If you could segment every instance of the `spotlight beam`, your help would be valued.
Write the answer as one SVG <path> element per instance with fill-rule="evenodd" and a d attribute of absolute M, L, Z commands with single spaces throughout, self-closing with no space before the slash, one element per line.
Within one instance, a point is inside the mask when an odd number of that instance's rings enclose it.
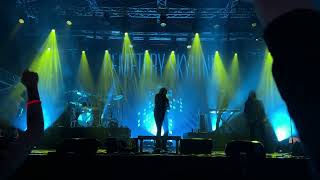
<path fill-rule="evenodd" d="M 121 89 L 125 92 L 122 93 L 129 93 L 128 90 L 131 93 L 135 92 L 138 88 L 138 84 L 137 75 L 138 75 L 136 67 L 137 63 L 136 62 L 136 57 L 132 43 L 128 32 L 126 32 L 124 36 L 123 42 L 121 59 L 120 63 L 119 74 L 123 80 L 122 87 Z"/>
<path fill-rule="evenodd" d="M 56 121 L 57 118 L 59 117 L 63 110 L 64 86 L 60 58 L 57 39 L 56 37 L 55 30 L 52 30 L 49 35 L 47 39 L 43 45 L 40 52 L 37 55 L 30 66 L 30 70 L 37 72 L 39 75 L 39 91 L 41 96 L 44 116 L 45 122 L 45 128 L 47 128 Z"/>
<path fill-rule="evenodd" d="M 80 63 L 79 69 L 78 71 L 79 87 L 81 87 L 81 89 L 85 90 L 85 91 L 93 93 L 95 89 L 94 88 L 94 84 L 92 75 L 85 51 L 82 51 Z"/>
<path fill-rule="evenodd" d="M 283 140 L 291 136 L 291 119 L 287 109 L 287 107 L 280 94 L 273 78 L 272 71 L 273 58 L 272 57 L 268 50 L 266 50 L 262 70 L 261 72 L 259 85 L 257 91 L 257 95 L 262 101 L 265 107 L 266 113 L 277 137 L 279 141 Z M 293 134 L 296 135 L 296 128 L 293 129 Z"/>
<path fill-rule="evenodd" d="M 176 71 L 177 68 L 175 52 L 173 51 L 172 51 L 167 62 L 165 66 L 164 73 L 164 82 L 169 88 L 174 89 L 175 89 L 176 85 L 177 76 Z"/>
<path fill-rule="evenodd" d="M 230 100 L 230 83 L 228 75 L 223 62 L 218 51 L 216 51 L 212 65 L 212 81 L 216 83 L 217 87 L 220 90 L 216 93 L 218 94 L 217 106 L 222 109 L 227 107 Z"/>

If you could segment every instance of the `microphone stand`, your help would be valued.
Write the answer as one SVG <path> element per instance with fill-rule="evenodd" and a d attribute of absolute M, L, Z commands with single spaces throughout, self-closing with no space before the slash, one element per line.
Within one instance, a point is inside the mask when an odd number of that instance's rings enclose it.
<path fill-rule="evenodd" d="M 289 115 L 290 125 L 290 137 L 292 142 L 291 149 L 291 153 L 290 151 L 291 155 L 292 157 L 293 151 L 294 142 L 293 137 L 292 122 L 292 120 L 291 115 L 290 117 Z M 290 138 L 289 140 L 289 145 L 290 143 Z"/>

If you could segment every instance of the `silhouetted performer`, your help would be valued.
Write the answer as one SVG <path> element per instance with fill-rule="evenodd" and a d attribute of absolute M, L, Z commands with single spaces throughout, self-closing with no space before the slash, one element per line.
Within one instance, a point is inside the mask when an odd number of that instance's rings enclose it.
<path fill-rule="evenodd" d="M 258 100 L 255 92 L 251 91 L 248 98 L 246 102 L 245 101 L 244 113 L 247 119 L 250 132 L 250 140 L 256 140 L 261 142 L 264 143 L 266 142 L 265 127 L 266 116 L 262 101 Z"/>
<path fill-rule="evenodd" d="M 155 97 L 155 101 L 154 116 L 157 128 L 157 135 L 156 135 L 159 139 L 161 136 L 161 130 L 163 123 L 165 119 L 166 111 L 168 110 L 169 106 L 169 101 L 166 95 L 167 95 L 167 89 L 165 88 L 161 88 L 158 94 L 157 93 Z M 157 140 L 156 143 L 156 148 L 158 151 L 162 144 L 163 149 L 164 147 L 165 149 L 166 144 L 165 142 L 161 144 L 161 142 L 162 141 Z"/>
<path fill-rule="evenodd" d="M 42 108 L 37 85 L 38 81 L 38 77 L 37 73 L 25 71 L 22 76 L 21 80 L 22 84 L 26 87 L 28 96 L 27 109 L 27 130 L 19 136 L 15 142 L 10 142 L 6 144 L 6 148 L 1 147 L 0 152 L 0 179 L 6 179 L 14 173 L 17 168 L 21 165 L 32 149 L 40 140 L 44 132 L 44 126 Z"/>
<path fill-rule="evenodd" d="M 223 111 L 218 110 L 217 112 L 216 127 L 215 131 L 218 132 L 219 132 L 220 127 L 219 126 L 222 119 L 222 117 Z"/>

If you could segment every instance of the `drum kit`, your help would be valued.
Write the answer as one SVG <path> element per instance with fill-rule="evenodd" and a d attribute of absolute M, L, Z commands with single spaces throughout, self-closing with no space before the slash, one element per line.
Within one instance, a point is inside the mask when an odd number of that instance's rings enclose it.
<path fill-rule="evenodd" d="M 96 95 L 83 91 L 76 90 L 72 90 L 65 93 L 66 100 L 68 109 L 70 125 L 71 128 L 78 127 L 109 127 L 114 128 L 119 127 L 119 119 L 122 118 L 123 110 L 123 105 L 124 95 L 116 95 L 112 96 L 111 101 L 107 104 L 106 102 L 108 98 L 106 98 Z"/>

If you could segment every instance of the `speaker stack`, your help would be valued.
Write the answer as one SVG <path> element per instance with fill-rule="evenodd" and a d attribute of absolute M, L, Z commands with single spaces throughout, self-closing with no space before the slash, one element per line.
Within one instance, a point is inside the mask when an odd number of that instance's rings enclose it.
<path fill-rule="evenodd" d="M 200 138 L 194 138 L 190 139 L 181 139 L 180 144 L 180 153 L 183 154 L 211 154 L 213 149 L 213 143 L 212 139 Z"/>

